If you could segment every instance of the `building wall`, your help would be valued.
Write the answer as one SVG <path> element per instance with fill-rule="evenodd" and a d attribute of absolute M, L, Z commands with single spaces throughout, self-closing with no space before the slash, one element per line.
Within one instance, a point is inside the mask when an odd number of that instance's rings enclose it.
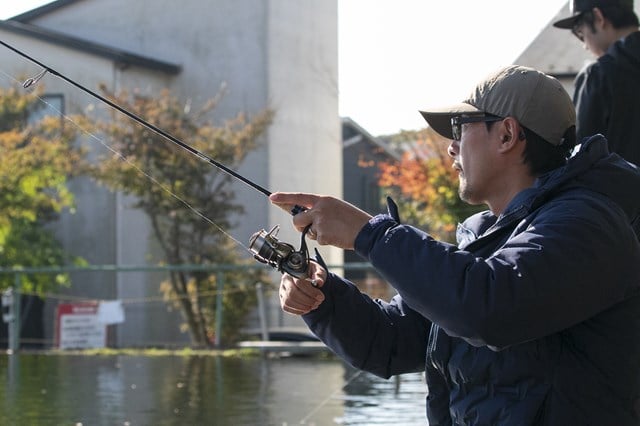
<path fill-rule="evenodd" d="M 183 65 L 183 72 L 167 84 L 175 93 L 200 104 L 214 96 L 223 83 L 229 92 L 218 109 L 220 119 L 231 117 L 239 111 L 257 112 L 266 107 L 275 108 L 277 115 L 269 133 L 265 148 L 251 157 L 241 169 L 248 177 L 271 190 L 293 190 L 318 191 L 341 195 L 340 157 L 341 153 L 337 94 L 337 4 L 336 0 L 319 2 L 311 0 L 217 0 L 204 3 L 198 0 L 175 1 L 165 0 L 85 0 L 34 21 L 39 25 L 155 58 Z M 256 214 L 250 214 L 238 235 L 244 242 L 256 226 L 265 226 L 263 218 L 273 214 L 262 196 L 243 186 L 239 194 Z M 319 179 L 314 172 L 330 166 L 330 173 Z"/>
<path fill-rule="evenodd" d="M 87 178 L 78 178 L 70 181 L 70 188 L 75 197 L 76 214 L 64 213 L 56 225 L 56 234 L 72 255 L 83 257 L 91 265 L 117 264 L 143 264 L 149 261 L 149 235 L 146 231 L 146 219 L 142 213 L 127 207 L 130 203 L 121 195 L 97 186 Z M 144 78 L 148 85 L 164 87 L 166 76 L 147 71 L 129 70 L 125 73 L 110 60 L 80 52 L 76 50 L 41 42 L 26 36 L 0 31 L 2 39 L 71 79 L 78 81 L 95 90 L 99 81 L 113 88 L 119 83 L 134 84 Z M 63 294 L 71 294 L 78 297 L 109 300 L 118 298 L 127 299 L 145 297 L 157 294 L 158 277 L 136 274 L 121 274 L 106 271 L 99 273 L 72 273 L 73 288 L 58 290 Z M 155 339 L 166 341 L 186 341 L 187 336 L 180 333 L 176 325 L 180 319 L 177 313 L 166 313 L 164 307 L 153 305 L 145 312 L 137 308 L 127 310 L 128 321 L 127 327 L 119 327 L 109 343 L 130 344 L 141 341 L 141 337 L 153 339 L 152 325 L 157 330 Z M 52 75 L 48 74 L 38 82 L 47 93 L 64 95 L 64 113 L 69 117 L 77 113 L 106 114 L 106 109 L 94 99 Z M 3 86 L 20 85 L 21 81 L 40 72 L 40 68 L 5 49 L 0 49 L 0 60 L 4 72 L 0 81 Z M 44 330 L 46 339 L 53 339 L 56 300 L 46 305 L 44 312 Z M 99 142 L 100 136 L 85 134 L 79 142 L 92 151 L 92 156 L 107 149 Z M 148 311 L 159 311 L 160 315 L 153 315 Z M 74 125 L 70 118 L 64 125 Z"/>

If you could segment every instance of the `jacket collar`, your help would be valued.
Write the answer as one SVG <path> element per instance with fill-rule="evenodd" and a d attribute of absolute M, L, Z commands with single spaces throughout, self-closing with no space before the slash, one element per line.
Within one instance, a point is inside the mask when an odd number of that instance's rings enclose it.
<path fill-rule="evenodd" d="M 488 211 L 479 213 L 465 220 L 463 224 L 459 224 L 456 233 L 458 246 L 462 248 L 477 239 L 491 234 L 523 219 L 554 195 L 571 187 L 575 178 L 589 171 L 596 163 L 609 155 L 606 139 L 601 135 L 596 135 L 585 140 L 574 150 L 574 154 L 565 165 L 541 176 L 536 180 L 533 186 L 522 191 L 513 198 L 503 213 L 497 217 Z"/>

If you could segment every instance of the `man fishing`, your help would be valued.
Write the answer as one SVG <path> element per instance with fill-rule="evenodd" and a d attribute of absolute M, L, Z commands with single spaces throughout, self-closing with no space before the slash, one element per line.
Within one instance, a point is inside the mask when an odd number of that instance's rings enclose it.
<path fill-rule="evenodd" d="M 357 368 L 384 377 L 425 370 L 428 389 L 427 416 L 430 425 L 640 425 L 640 247 L 637 236 L 640 226 L 640 174 L 636 167 L 608 151 L 606 139 L 599 134 L 583 141 L 576 155 L 569 157 L 575 142 L 575 112 L 571 99 L 556 79 L 530 68 L 509 65 L 480 82 L 465 101 L 455 106 L 421 111 L 430 127 L 450 140 L 449 153 L 458 172 L 460 198 L 471 204 L 487 204 L 488 210 L 472 216 L 459 226 L 456 245 L 439 241 L 417 228 L 402 224 L 392 201 L 388 214 L 371 215 L 337 198 L 312 194 L 274 193 L 269 199 L 286 210 L 297 204 L 308 209 L 292 217 L 298 231 L 310 227 L 307 234 L 319 243 L 357 251 L 398 291 L 390 302 L 371 299 L 346 280 L 328 271 L 322 261 L 311 263 L 308 279 L 283 275 L 280 288 L 281 307 L 287 312 L 302 316 L 309 328 L 338 355 Z"/>

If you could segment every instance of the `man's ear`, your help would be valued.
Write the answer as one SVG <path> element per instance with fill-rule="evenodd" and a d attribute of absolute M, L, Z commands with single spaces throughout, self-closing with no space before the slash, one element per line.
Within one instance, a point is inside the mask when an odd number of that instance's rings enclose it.
<path fill-rule="evenodd" d="M 517 121 L 517 120 L 511 117 L 506 117 L 501 123 L 500 132 L 499 137 L 501 142 L 500 151 L 505 152 L 510 150 L 517 146 L 519 141 L 526 139 L 526 137 L 522 128 Z"/>
<path fill-rule="evenodd" d="M 603 15 L 601 9 L 595 6 L 592 10 L 594 28 L 598 29 L 603 28 L 606 24 L 606 20 Z"/>

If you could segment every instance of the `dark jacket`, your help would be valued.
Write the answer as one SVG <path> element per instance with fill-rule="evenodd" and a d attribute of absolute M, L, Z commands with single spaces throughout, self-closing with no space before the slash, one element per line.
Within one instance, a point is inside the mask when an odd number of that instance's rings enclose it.
<path fill-rule="evenodd" d="M 399 224 L 397 218 L 385 214 L 374 217 L 358 234 L 354 249 L 368 260 L 399 293 L 388 303 L 368 298 L 346 281 L 333 274 L 322 288 L 326 298 L 319 308 L 303 317 L 311 330 L 335 352 L 356 367 L 384 377 L 425 369 L 428 389 L 427 414 L 430 425 L 639 425 L 640 421 L 640 249 L 636 234 L 640 209 L 640 174 L 636 167 L 607 151 L 605 139 L 598 135 L 584 144 L 581 150 L 568 164 L 538 179 L 535 186 L 518 194 L 498 219 L 487 211 L 471 217 L 459 228 L 459 246 L 439 242 L 414 227 Z"/>
<path fill-rule="evenodd" d="M 582 70 L 577 77 L 575 83 L 574 101 L 577 112 L 577 128 L 578 140 L 598 133 L 605 135 L 609 142 L 609 151 L 618 153 L 627 160 L 640 165 L 640 32 L 635 32 L 614 43 L 602 57 Z"/>

